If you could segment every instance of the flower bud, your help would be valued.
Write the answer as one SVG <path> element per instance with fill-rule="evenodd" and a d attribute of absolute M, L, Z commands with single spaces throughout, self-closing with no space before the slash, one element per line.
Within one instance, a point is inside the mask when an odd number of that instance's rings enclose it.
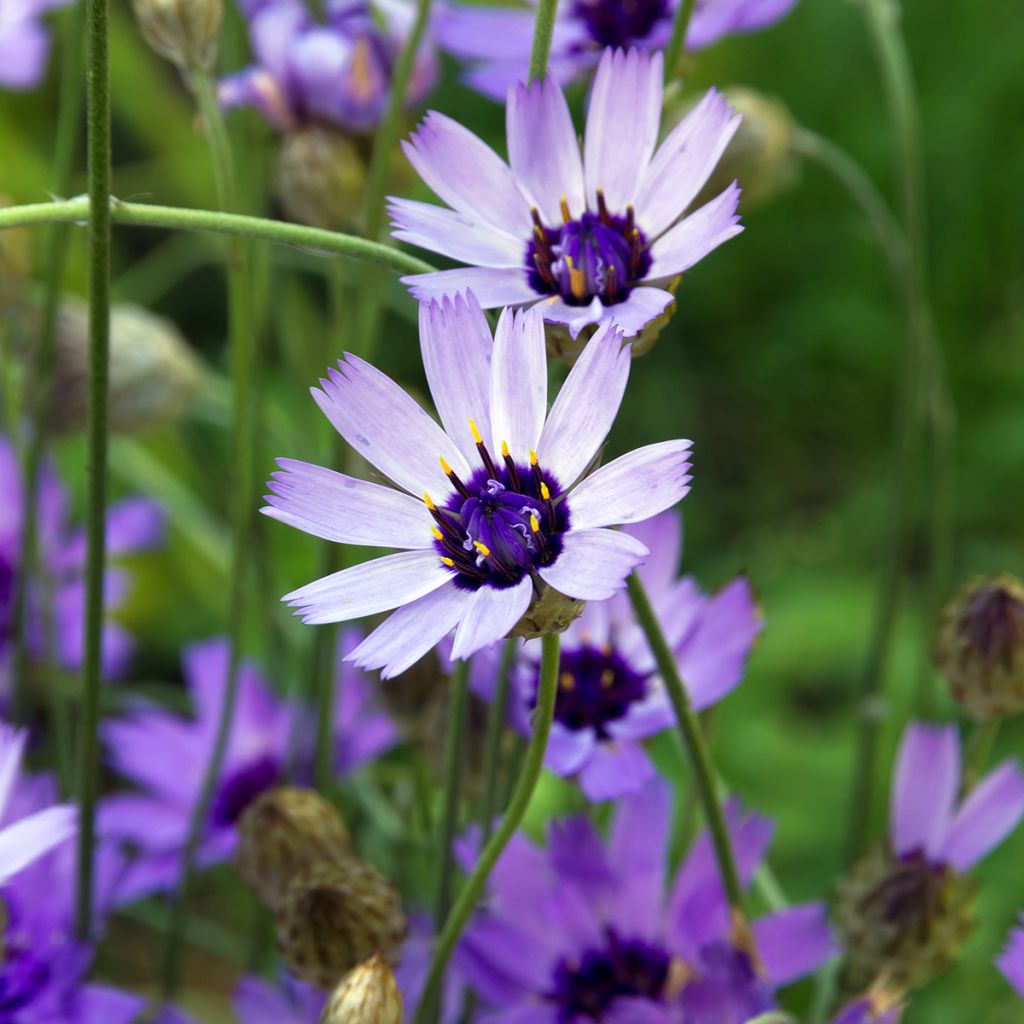
<path fill-rule="evenodd" d="M 329 998 L 322 1015 L 320 1024 L 402 1024 L 403 1014 L 402 998 L 391 968 L 382 956 L 378 954 L 348 972 Z"/>
<path fill-rule="evenodd" d="M 880 847 L 856 864 L 838 890 L 837 924 L 846 950 L 844 985 L 849 993 L 862 992 L 883 976 L 892 991 L 907 991 L 925 984 L 952 964 L 973 928 L 974 887 L 970 880 L 953 872 L 948 866 L 931 864 L 923 857 L 897 858 Z"/>
<path fill-rule="evenodd" d="M 583 613 L 585 602 L 567 596 L 545 584 L 539 596 L 535 596 L 527 611 L 512 630 L 510 635 L 527 639 L 535 639 L 553 632 L 562 632 Z"/>
<path fill-rule="evenodd" d="M 284 137 L 276 164 L 276 187 L 278 196 L 289 219 L 315 227 L 336 231 L 349 231 L 358 225 L 361 214 L 367 168 L 366 163 L 354 141 L 341 133 L 318 124 L 298 129 Z"/>
<path fill-rule="evenodd" d="M 222 0 L 133 0 L 133 7 L 142 33 L 148 44 L 161 56 L 175 64 L 183 72 L 209 72 L 215 64 L 218 48 L 218 40 L 223 8 Z"/>
<path fill-rule="evenodd" d="M 291 972 L 303 980 L 320 987 L 331 987 L 346 973 L 376 953 L 390 960 L 397 954 L 406 933 L 406 923 L 397 892 L 371 865 L 351 854 L 336 863 L 319 865 L 291 881 L 277 910 L 277 932 L 279 949 Z"/>
<path fill-rule="evenodd" d="M 976 578 L 967 582 L 941 613 L 934 651 L 935 664 L 948 680 L 954 697 L 975 718 L 982 719 L 1024 712 L 1024 584 L 1010 573 Z"/>
<path fill-rule="evenodd" d="M 294 787 L 278 787 L 265 792 L 248 806 L 238 823 L 239 841 L 236 856 L 239 873 L 269 906 L 277 907 L 293 879 L 308 872 L 319 864 L 332 864 L 340 861 L 351 853 L 350 838 L 344 822 L 334 805 L 313 790 Z"/>

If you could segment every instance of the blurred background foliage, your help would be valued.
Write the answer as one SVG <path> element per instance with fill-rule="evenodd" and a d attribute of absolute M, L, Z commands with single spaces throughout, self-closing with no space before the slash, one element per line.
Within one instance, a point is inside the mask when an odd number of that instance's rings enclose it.
<path fill-rule="evenodd" d="M 828 893 L 841 860 L 858 706 L 855 698 L 882 567 L 890 475 L 894 385 L 902 364 L 903 317 L 873 235 L 850 201 L 818 167 L 805 165 L 788 191 L 745 215 L 746 232 L 689 273 L 679 289 L 677 314 L 652 354 L 637 362 L 608 453 L 682 433 L 695 441 L 695 487 L 685 502 L 685 567 L 709 590 L 746 570 L 768 620 L 743 686 L 716 713 L 713 742 L 722 774 L 747 802 L 780 820 L 772 864 L 789 895 L 801 900 Z M 907 0 L 905 26 L 920 92 L 927 163 L 932 297 L 959 418 L 956 446 L 956 576 L 1024 566 L 1024 392 L 1024 203 L 1024 150 L 1019 137 L 1022 89 L 1020 0 L 938 4 Z M 166 503 L 172 528 L 166 550 L 139 563 L 140 580 L 125 614 L 142 639 L 137 680 L 177 680 L 180 644 L 223 630 L 226 601 L 229 389 L 224 367 L 225 302 L 219 239 L 128 228 L 116 230 L 114 295 L 172 317 L 213 371 L 205 395 L 185 423 L 113 442 L 114 493 L 149 491 Z M 687 92 L 742 83 L 782 99 L 799 122 L 844 146 L 891 197 L 894 148 L 876 68 L 858 11 L 845 0 L 803 0 L 792 16 L 764 34 L 730 39 L 693 59 Z M 324 462 L 331 441 L 306 388 L 353 341 L 329 322 L 324 258 L 295 250 L 254 246 L 260 265 L 262 378 L 258 465 L 265 476 L 278 455 Z M 190 99 L 173 70 L 145 48 L 125 3 L 113 10 L 114 190 L 120 198 L 199 207 L 215 204 L 209 161 Z M 990 962 L 1024 898 L 1019 834 L 984 865 L 979 928 L 961 964 L 914 1001 L 909 1024 L 1005 1024 L 1020 1019 L 1020 1006 Z M 279 595 L 316 575 L 320 547 L 307 536 L 260 520 L 257 539 L 269 555 L 268 569 L 253 578 L 251 647 L 281 689 L 301 687 L 310 635 L 277 604 Z M 0 94 L 0 191 L 18 203 L 47 198 L 57 86 L 54 73 L 35 94 Z M 885 744 L 889 756 L 920 686 L 940 685 L 928 671 L 932 624 L 924 587 L 927 563 L 924 530 L 917 530 L 889 673 Z M 421 388 L 414 301 L 392 280 L 375 361 L 406 384 Z M 233 114 L 248 211 L 275 213 L 268 180 L 276 138 L 254 115 Z M 431 103 L 504 148 L 502 108 L 468 92 L 449 63 Z M 246 63 L 244 32 L 234 8 L 227 21 L 221 67 L 231 71 Z M 81 496 L 84 443 L 73 437 L 60 441 L 56 458 Z M 534 807 L 533 825 L 572 802 L 567 787 L 551 783 Z M 74 234 L 68 289 L 84 292 L 84 232 Z M 209 901 L 239 898 L 223 871 L 204 892 Z M 1024 728 L 1013 724 L 1002 732 L 998 752 L 1021 751 Z M 145 947 L 115 944 L 111 957 L 146 960 Z M 359 267 L 347 263 L 342 270 L 358 303 Z M 394 823 L 378 808 L 372 826 L 386 838 Z M 670 742 L 658 752 L 668 766 L 679 756 Z"/>

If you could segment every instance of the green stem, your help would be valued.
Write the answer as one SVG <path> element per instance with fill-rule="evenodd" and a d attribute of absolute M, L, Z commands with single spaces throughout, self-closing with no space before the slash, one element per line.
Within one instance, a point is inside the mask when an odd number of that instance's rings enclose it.
<path fill-rule="evenodd" d="M 964 759 L 963 784 L 963 795 L 967 795 L 978 782 L 984 772 L 1000 729 L 1001 721 L 998 717 L 985 721 L 976 723 L 969 739 Z"/>
<path fill-rule="evenodd" d="M 463 886 L 436 944 L 430 969 L 422 997 L 413 1024 L 427 1024 L 440 996 L 442 981 L 448 963 L 494 867 L 521 823 L 541 774 L 553 717 L 557 693 L 560 643 L 558 633 L 544 635 L 542 642 L 542 657 L 537 706 L 534 713 L 533 729 L 522 771 L 508 807 L 498 827 L 484 848 L 471 874 Z"/>
<path fill-rule="evenodd" d="M 678 5 L 674 19 L 670 38 L 664 53 L 664 76 L 667 84 L 678 76 L 679 66 L 684 49 L 689 26 L 695 7 L 695 0 L 683 0 Z"/>
<path fill-rule="evenodd" d="M 684 746 L 707 823 L 726 896 L 731 908 L 739 915 L 743 915 L 743 893 L 729 834 L 717 794 L 716 778 L 708 746 L 680 675 L 676 659 L 669 647 L 639 576 L 635 572 L 627 580 L 628 593 L 638 622 L 650 646 L 676 716 Z"/>
<path fill-rule="evenodd" d="M 493 821 L 497 806 L 498 795 L 501 740 L 506 719 L 512 669 L 514 664 L 518 641 L 510 636 L 505 642 L 499 664 L 494 697 L 489 709 L 483 752 L 483 771 L 484 785 L 480 816 L 480 822 L 484 843 L 488 840 L 493 829 Z"/>
<path fill-rule="evenodd" d="M 110 305 L 111 227 L 110 223 L 111 167 L 111 111 L 109 69 L 109 0 L 87 0 L 86 12 L 88 48 L 87 110 L 88 240 L 89 255 L 88 492 L 86 523 L 87 552 L 86 559 L 84 644 L 79 747 L 80 804 L 77 867 L 76 910 L 76 934 L 86 942 L 91 934 L 95 815 L 99 770 L 99 695 L 102 660 L 102 636 L 106 534 Z"/>
<path fill-rule="evenodd" d="M 225 757 L 233 721 L 241 664 L 247 566 L 252 556 L 249 542 L 252 521 L 253 465 L 252 387 L 256 372 L 252 350 L 251 303 L 249 269 L 246 252 L 236 238 L 229 244 L 227 265 L 230 344 L 233 382 L 234 526 L 230 592 L 229 625 L 230 658 L 217 730 L 199 793 L 191 815 L 182 854 L 178 893 L 173 906 L 164 954 L 161 995 L 168 1001 L 173 999 L 179 986 L 187 919 L 187 906 L 195 857 L 206 828 L 213 797 Z M 208 135 L 219 203 L 224 208 L 236 203 L 230 146 L 212 81 L 205 75 L 194 78 L 193 86 Z"/>
<path fill-rule="evenodd" d="M 436 268 L 391 246 L 350 235 L 265 218 L 215 211 L 122 202 L 110 197 L 109 219 L 115 224 L 208 232 L 302 247 L 374 263 L 401 273 L 432 273 Z M 21 205 L 0 209 L 0 230 L 12 227 L 80 222 L 89 216 L 89 204 L 85 198 L 57 202 Z"/>
<path fill-rule="evenodd" d="M 541 80 L 546 76 L 549 62 L 554 27 L 557 11 L 557 0 L 539 0 L 537 7 L 529 66 L 529 82 Z"/>

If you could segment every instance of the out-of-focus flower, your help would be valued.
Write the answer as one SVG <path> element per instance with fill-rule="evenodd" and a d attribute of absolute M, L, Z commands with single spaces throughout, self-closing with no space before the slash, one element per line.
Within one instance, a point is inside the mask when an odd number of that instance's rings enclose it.
<path fill-rule="evenodd" d="M 857 991 L 882 975 L 896 988 L 906 990 L 923 984 L 952 963 L 972 925 L 973 888 L 963 876 L 1014 829 L 1024 814 L 1024 775 L 1015 760 L 1007 760 L 993 770 L 958 804 L 961 781 L 960 746 L 956 727 L 933 727 L 913 722 L 904 734 L 894 775 L 890 813 L 889 847 L 866 856 L 840 886 L 838 918 L 847 952 L 847 983 Z"/>
<path fill-rule="evenodd" d="M 325 1000 L 324 992 L 303 982 L 297 981 L 285 975 L 276 985 L 256 976 L 246 976 L 239 983 L 235 990 L 232 1003 L 239 1024 L 312 1024 L 319 1019 Z"/>
<path fill-rule="evenodd" d="M 873 987 L 872 991 L 846 1005 L 833 1020 L 831 1024 L 899 1024 L 903 1014 L 903 1003 L 899 995 L 890 991 L 883 985 Z"/>
<path fill-rule="evenodd" d="M 84 573 L 86 545 L 84 531 L 68 527 L 66 493 L 52 469 L 44 465 L 38 483 L 37 519 L 38 559 L 44 582 L 33 582 L 28 593 L 26 636 L 30 651 L 37 659 L 50 650 L 57 664 L 72 672 L 81 666 L 84 648 L 83 613 L 85 596 Z M 20 467 L 14 447 L 0 435 L 0 575 L 0 696 L 6 699 L 10 683 L 8 677 L 13 646 L 12 619 L 16 589 L 19 584 L 20 557 L 25 498 Z M 111 560 L 156 546 L 162 540 L 163 520 L 159 508 L 149 500 L 131 497 L 109 507 L 107 519 L 107 553 Z M 134 644 L 124 627 L 108 619 L 103 632 L 104 676 L 115 679 L 126 671 Z M 105 603 L 108 612 L 116 611 L 130 590 L 130 575 L 124 570 L 107 568 Z"/>
<path fill-rule="evenodd" d="M 321 1024 L 403 1024 L 403 1001 L 391 968 L 381 954 L 376 954 L 368 960 L 349 971 L 331 994 L 321 1016 Z"/>
<path fill-rule="evenodd" d="M 615 417 L 629 374 L 630 354 L 618 331 L 605 326 L 588 344 L 548 414 L 544 327 L 538 314 L 503 312 L 493 343 L 483 311 L 472 297 L 420 306 L 420 333 L 424 367 L 444 430 L 392 380 L 357 356 L 347 355 L 312 394 L 341 436 L 397 486 L 386 487 L 292 460 L 280 460 L 264 513 L 319 537 L 339 542 L 403 549 L 311 583 L 285 597 L 310 624 L 344 621 L 399 608 L 349 656 L 357 664 L 397 676 L 455 629 L 452 657 L 465 658 L 513 631 L 547 587 L 573 600 L 609 598 L 648 551 L 642 542 L 609 526 L 644 520 L 676 504 L 689 490 L 689 441 L 669 441 L 636 450 L 587 475 Z"/>
<path fill-rule="evenodd" d="M 142 33 L 149 45 L 160 55 L 173 63 L 184 73 L 201 72 L 208 73 L 216 61 L 219 33 L 223 11 L 223 0 L 133 0 L 133 7 Z"/>
<path fill-rule="evenodd" d="M 73 0 L 4 0 L 0 10 L 0 88 L 23 91 L 32 89 L 40 82 L 45 72 L 49 54 L 51 35 L 42 17 L 49 11 L 66 5 Z"/>
<path fill-rule="evenodd" d="M 567 629 L 561 645 L 560 682 L 546 764 L 556 775 L 577 776 L 584 792 L 591 800 L 613 799 L 639 790 L 654 777 L 654 767 L 640 742 L 675 724 L 674 715 L 649 647 L 626 596 L 620 592 L 607 601 L 589 603 L 580 618 Z M 679 516 L 670 511 L 624 530 L 649 548 L 651 555 L 638 570 L 677 662 L 694 708 L 706 709 L 730 692 L 741 681 L 745 660 L 762 625 L 748 582 L 741 576 L 713 596 L 703 594 L 691 577 L 677 578 L 682 536 Z M 515 672 L 518 703 L 514 708 L 515 724 L 525 731 L 536 700 L 541 652 L 529 643 L 521 653 Z M 495 684 L 494 671 L 473 674 L 486 688 L 481 695 L 491 700 Z"/>
<path fill-rule="evenodd" d="M 121 792 L 106 800 L 100 812 L 100 833 L 129 845 L 139 853 L 121 887 L 125 901 L 172 887 L 178 878 L 181 852 L 216 734 L 228 674 L 229 650 L 226 640 L 216 639 L 186 649 L 184 660 L 185 679 L 195 708 L 195 718 L 187 718 L 152 704 L 139 704 L 129 717 L 104 723 L 102 734 L 112 766 L 141 789 L 141 793 Z M 283 781 L 289 741 L 296 726 L 296 710 L 274 696 L 252 664 L 242 663 L 236 709 L 223 768 L 214 795 L 208 827 L 198 852 L 197 863 L 202 867 L 231 857 L 237 842 L 236 824 L 251 802 Z M 378 730 L 382 716 L 372 708 L 367 692 L 368 682 L 352 669 L 338 669 L 343 682 L 336 718 L 338 764 L 349 772 L 393 743 L 393 735 Z M 361 735 L 365 722 L 372 741 Z"/>
<path fill-rule="evenodd" d="M 1012 575 L 1004 574 L 976 578 L 967 582 L 942 612 L 935 644 L 935 662 L 949 682 L 953 695 L 973 717 L 981 719 L 1013 714 L 1024 710 L 1024 583 Z"/>
<path fill-rule="evenodd" d="M 652 51 L 666 48 L 679 0 L 571 0 L 559 4 L 554 30 L 549 68 L 555 80 L 564 85 L 586 76 L 596 66 L 604 47 L 636 48 Z M 437 19 L 437 37 L 440 47 L 473 64 L 464 77 L 474 89 L 503 102 L 508 86 L 527 77 L 535 21 L 534 0 L 515 8 L 448 3 Z M 686 50 L 697 51 L 728 35 L 756 31 L 774 23 L 789 12 L 797 0 L 697 0 L 686 38 Z"/>
<path fill-rule="evenodd" d="M 402 278 L 416 297 L 424 301 L 471 288 L 484 307 L 535 305 L 549 322 L 566 327 L 573 340 L 588 325 L 614 322 L 631 338 L 668 311 L 675 298 L 665 286 L 741 230 L 736 212 L 740 192 L 735 184 L 690 215 L 683 216 L 704 185 L 739 124 L 724 98 L 714 89 L 657 145 L 662 106 L 662 56 L 608 49 L 600 62 L 589 107 L 582 155 L 565 97 L 551 78 L 510 89 L 507 112 L 508 165 L 480 139 L 446 116 L 431 112 L 403 148 L 425 183 L 452 209 L 394 197 L 389 205 L 395 237 L 471 266 Z"/>
<path fill-rule="evenodd" d="M 1024 1000 L 1024 915 L 1021 916 L 1021 927 L 1011 930 L 1007 945 L 996 960 L 996 965 L 1013 988 Z"/>
<path fill-rule="evenodd" d="M 521 834 L 513 839 L 492 875 L 489 902 L 477 914 L 457 952 L 457 964 L 482 1001 L 498 1009 L 494 1019 L 550 1024 L 587 1019 L 628 1024 L 742 1024 L 775 1006 L 775 990 L 814 969 L 834 951 L 822 904 L 801 905 L 758 919 L 745 935 L 734 927 L 708 836 L 699 837 L 665 895 L 671 805 L 668 787 L 656 783 L 618 803 L 608 840 L 603 841 L 586 818 L 575 818 L 551 826 L 547 851 L 540 850 Z M 747 883 L 763 858 L 773 830 L 772 822 L 729 805 L 727 820 L 742 879 Z"/>
<path fill-rule="evenodd" d="M 323 122 L 349 132 L 367 132 L 376 126 L 386 106 L 395 62 L 416 16 L 415 5 L 407 0 L 326 0 L 323 22 L 316 19 L 304 0 L 247 0 L 243 3 L 257 64 L 221 82 L 220 99 L 225 107 L 248 105 L 256 108 L 278 129 L 287 133 L 301 126 Z M 417 104 L 433 84 L 438 69 L 431 45 L 421 46 L 408 91 L 409 106 Z"/>

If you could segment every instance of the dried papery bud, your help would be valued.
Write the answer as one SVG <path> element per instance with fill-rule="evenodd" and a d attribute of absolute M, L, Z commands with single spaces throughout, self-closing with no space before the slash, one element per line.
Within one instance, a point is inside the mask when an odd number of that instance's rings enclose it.
<path fill-rule="evenodd" d="M 127 432 L 178 420 L 200 388 L 202 381 L 202 368 L 179 329 L 170 321 L 137 306 L 121 305 L 112 309 L 110 344 L 110 428 Z M 50 426 L 57 433 L 67 433 L 84 428 L 87 416 L 88 346 L 88 315 L 86 303 L 76 299 L 65 299 L 60 307 Z"/>
<path fill-rule="evenodd" d="M 535 639 L 553 632 L 562 632 L 581 615 L 585 606 L 585 602 L 568 597 L 549 586 L 545 585 L 540 593 L 533 601 L 525 614 L 511 631 L 510 635 L 527 639 Z"/>
<path fill-rule="evenodd" d="M 133 7 L 142 33 L 148 44 L 161 56 L 175 64 L 183 72 L 209 72 L 213 67 L 218 53 L 218 41 L 223 9 L 223 0 L 133 0 Z"/>
<path fill-rule="evenodd" d="M 321 1024 L 402 1024 L 403 1014 L 402 998 L 392 971 L 385 959 L 378 954 L 348 972 L 330 996 L 321 1017 Z"/>
<path fill-rule="evenodd" d="M 974 887 L 970 880 L 953 872 L 946 866 L 932 864 L 922 857 L 899 858 L 880 848 L 861 860 L 839 886 L 837 920 L 846 953 L 844 984 L 849 993 L 864 992 L 877 978 L 885 976 L 889 990 L 906 991 L 921 986 L 952 965 L 973 927 Z"/>
<path fill-rule="evenodd" d="M 277 159 L 276 186 L 278 196 L 289 219 L 315 227 L 336 231 L 349 231 L 358 226 L 362 207 L 367 169 L 365 160 L 357 145 L 351 138 L 325 126 L 311 125 L 290 133 L 284 137 Z"/>
<path fill-rule="evenodd" d="M 406 933 L 406 923 L 397 892 L 371 865 L 350 854 L 337 863 L 320 865 L 292 881 L 277 909 L 278 947 L 291 972 L 303 980 L 320 987 L 329 987 L 350 970 L 377 953 L 390 960 L 396 956 Z"/>
<path fill-rule="evenodd" d="M 1024 584 L 1010 573 L 971 579 L 959 592 L 941 613 L 934 654 L 936 665 L 949 682 L 953 695 L 974 718 L 983 719 L 1024 712 Z"/>
<path fill-rule="evenodd" d="M 276 907 L 283 898 L 291 881 L 320 864 L 334 864 L 351 853 L 350 837 L 342 817 L 334 805 L 313 790 L 294 787 L 278 787 L 265 792 L 246 808 L 238 824 L 239 839 L 236 856 L 239 872 L 269 906 Z"/>

